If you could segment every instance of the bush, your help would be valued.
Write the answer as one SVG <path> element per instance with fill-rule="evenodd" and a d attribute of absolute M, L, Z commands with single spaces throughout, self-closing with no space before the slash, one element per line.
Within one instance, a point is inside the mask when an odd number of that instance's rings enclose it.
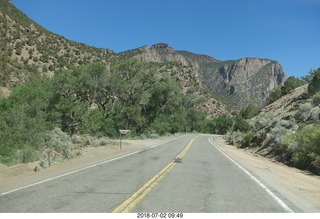
<path fill-rule="evenodd" d="M 281 91 L 282 90 L 278 87 L 274 89 L 270 92 L 268 97 L 267 98 L 267 104 L 271 104 L 272 103 L 278 99 L 282 96 Z"/>
<path fill-rule="evenodd" d="M 69 158 L 73 157 L 72 150 L 73 152 L 73 145 L 71 137 L 69 136 L 65 133 L 59 128 L 55 128 L 55 129 L 47 133 L 45 139 L 45 144 L 46 148 L 50 150 L 50 151 L 54 151 L 53 150 L 58 153 L 64 158 Z"/>
<path fill-rule="evenodd" d="M 234 120 L 234 124 L 233 129 L 235 131 L 247 132 L 249 129 L 249 123 L 244 119 L 240 116 L 236 116 Z"/>
<path fill-rule="evenodd" d="M 320 168 L 319 164 L 320 156 L 320 149 L 319 145 L 320 139 L 320 126 L 312 124 L 313 125 L 308 125 L 303 128 L 292 134 L 288 134 L 284 139 L 283 143 L 287 145 L 287 146 L 292 152 L 291 163 L 296 167 L 302 169 L 307 169 L 320 174 Z"/>
<path fill-rule="evenodd" d="M 259 114 L 260 112 L 260 108 L 254 105 L 250 104 L 249 106 L 244 109 L 241 110 L 239 114 L 243 119 L 250 119 Z"/>
<path fill-rule="evenodd" d="M 241 146 L 241 148 L 248 147 L 250 146 L 253 140 L 256 136 L 255 132 L 250 131 L 246 133 L 243 136 L 243 140 Z"/>
<path fill-rule="evenodd" d="M 310 115 L 312 107 L 312 104 L 310 103 L 305 103 L 301 105 L 300 105 L 296 114 L 295 115 L 296 120 L 303 121 L 305 121 Z"/>
<path fill-rule="evenodd" d="M 276 117 L 274 115 L 265 113 L 260 113 L 260 114 L 249 121 L 249 127 L 250 129 L 259 130 L 266 127 L 267 126 L 271 125 L 273 123 L 273 119 Z"/>
<path fill-rule="evenodd" d="M 312 101 L 314 106 L 316 106 L 320 105 L 320 92 L 318 92 L 313 96 Z"/>
<path fill-rule="evenodd" d="M 288 130 L 287 128 L 282 126 L 281 123 L 282 122 L 280 122 L 276 124 L 276 126 L 272 128 L 268 134 L 270 138 L 270 140 L 274 143 L 276 144 L 274 145 L 279 145 L 281 142 L 284 135 L 287 134 Z"/>

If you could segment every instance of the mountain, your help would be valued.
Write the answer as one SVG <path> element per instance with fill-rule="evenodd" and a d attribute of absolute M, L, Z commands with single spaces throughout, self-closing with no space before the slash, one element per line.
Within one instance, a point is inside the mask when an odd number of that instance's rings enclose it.
<path fill-rule="evenodd" d="M 244 58 L 237 60 L 220 61 L 207 55 L 195 54 L 187 51 L 175 50 L 172 47 L 165 43 L 161 43 L 150 46 L 152 47 L 144 46 L 136 49 L 123 52 L 118 55 L 123 58 L 134 57 L 146 62 L 158 62 L 162 63 L 169 62 L 179 62 L 186 66 L 188 66 L 191 70 L 199 79 L 201 83 L 201 86 L 210 92 L 220 101 L 228 105 L 233 109 L 238 110 L 252 104 L 262 107 L 264 106 L 269 93 L 274 88 L 282 86 L 286 78 L 285 74 L 281 65 L 275 61 L 265 59 L 253 58 Z"/>
<path fill-rule="evenodd" d="M 207 55 L 195 54 L 187 51 L 175 50 L 166 43 L 160 43 L 150 46 L 145 46 L 117 54 L 108 49 L 92 47 L 66 39 L 45 29 L 30 19 L 20 11 L 8 0 L 0 0 L 0 97 L 8 96 L 14 87 L 25 82 L 28 78 L 41 76 L 50 77 L 57 73 L 70 69 L 75 66 L 96 62 L 100 62 L 111 65 L 122 59 L 134 57 L 143 61 L 162 63 L 159 67 L 168 72 L 180 85 L 185 94 L 196 97 L 202 97 L 206 99 L 201 106 L 212 117 L 229 113 L 227 109 L 238 110 L 252 104 L 263 106 L 270 90 L 283 84 L 286 78 L 281 65 L 275 61 L 253 58 L 246 58 L 238 60 L 221 61 Z"/>
<path fill-rule="evenodd" d="M 0 45 L 0 97 L 7 97 L 16 86 L 25 82 L 31 77 L 40 77 L 38 76 L 50 77 L 65 70 L 71 69 L 75 66 L 96 62 L 101 62 L 107 65 L 111 65 L 119 61 L 119 55 L 108 49 L 92 47 L 66 39 L 45 29 L 30 19 L 13 5 L 9 0 L 0 0 L 0 34 L 1 38 Z M 171 76 L 177 80 L 184 93 L 197 99 L 203 99 L 199 107 L 206 111 L 209 117 L 228 114 L 228 111 L 225 106 L 211 96 L 211 94 L 202 88 L 199 80 L 189 68 L 177 62 L 165 63 L 158 65 L 162 72 L 169 72 Z"/>

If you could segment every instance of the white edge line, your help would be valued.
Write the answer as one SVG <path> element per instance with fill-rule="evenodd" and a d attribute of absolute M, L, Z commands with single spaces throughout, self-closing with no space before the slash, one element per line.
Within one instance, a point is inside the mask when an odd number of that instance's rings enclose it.
<path fill-rule="evenodd" d="M 269 189 L 260 181 L 249 172 L 243 167 L 231 158 L 225 153 L 209 138 L 208 141 L 221 153 L 236 165 L 261 187 L 276 201 L 280 204 L 282 208 L 286 210 L 286 211 L 290 213 L 294 213 L 294 211 L 283 201 Z"/>
<path fill-rule="evenodd" d="M 162 145 L 187 135 L 182 135 L 184 136 L 179 136 L 161 143 L 153 145 L 143 149 L 130 153 L 114 158 L 104 161 L 98 163 L 82 168 L 60 175 L 46 179 L 41 181 L 24 186 L 18 188 L 5 192 L 1 193 L 0 197 L 20 190 L 24 189 L 40 184 L 57 179 L 65 176 L 69 175 L 85 170 L 101 165 L 117 160 L 133 155 L 139 153 Z"/>

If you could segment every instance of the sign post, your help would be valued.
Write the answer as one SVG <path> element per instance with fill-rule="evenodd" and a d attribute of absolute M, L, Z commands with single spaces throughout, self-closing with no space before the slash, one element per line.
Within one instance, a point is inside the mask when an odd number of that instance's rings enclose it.
<path fill-rule="evenodd" d="M 122 148 L 122 135 L 126 135 L 127 134 L 131 131 L 129 130 L 125 130 L 119 129 L 120 135 L 120 151 Z"/>

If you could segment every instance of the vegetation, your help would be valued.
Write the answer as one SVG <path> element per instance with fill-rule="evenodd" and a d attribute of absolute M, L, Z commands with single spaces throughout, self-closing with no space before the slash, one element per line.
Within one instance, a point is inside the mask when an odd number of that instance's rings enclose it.
<path fill-rule="evenodd" d="M 304 81 L 297 78 L 293 76 L 289 76 L 291 77 L 288 77 L 284 84 L 281 88 L 281 95 L 283 96 L 288 94 L 288 93 L 296 88 L 301 86 L 305 84 L 305 82 Z"/>
<path fill-rule="evenodd" d="M 318 68 L 313 74 L 313 76 L 308 86 L 308 92 L 310 96 L 312 96 L 316 94 L 316 93 L 320 91 L 320 68 Z"/>
<path fill-rule="evenodd" d="M 270 92 L 268 97 L 267 98 L 267 104 L 270 104 L 282 97 L 281 90 L 281 88 L 277 87 L 275 88 Z"/>
<path fill-rule="evenodd" d="M 51 79 L 35 78 L 16 88 L 8 98 L 0 100 L 0 162 L 7 164 L 13 164 L 19 162 L 30 162 L 38 159 L 47 160 L 50 153 L 59 154 L 59 156 L 51 155 L 52 160 L 55 156 L 60 159 L 71 158 L 73 155 L 70 137 L 77 135 L 87 135 L 99 137 L 118 137 L 118 129 L 131 129 L 131 136 L 148 136 L 171 134 L 179 132 L 198 132 L 207 131 L 211 133 L 224 134 L 233 126 L 232 118 L 222 116 L 212 120 L 207 120 L 206 113 L 197 108 L 204 99 L 185 95 L 176 81 L 168 76 L 169 72 L 162 71 L 160 74 L 154 64 L 141 62 L 134 59 L 128 59 L 108 67 L 102 63 L 94 63 L 73 68 L 56 75 Z M 43 162 L 43 166 L 49 166 L 48 162 Z"/>
<path fill-rule="evenodd" d="M 306 82 L 293 76 L 290 76 L 285 82 L 283 86 L 281 88 L 277 87 L 272 90 L 269 95 L 267 99 L 267 104 L 271 104 L 272 103 L 283 96 L 289 94 L 290 92 L 291 91 L 298 87 L 303 86 Z"/>
<path fill-rule="evenodd" d="M 61 72 L 74 66 L 96 62 L 108 63 L 112 60 L 116 60 L 115 54 L 111 51 L 92 47 L 71 41 L 48 31 L 30 19 L 24 14 L 16 8 L 7 0 L 0 0 L 0 35 L 1 39 L 0 44 L 0 86 L 5 86 L 10 89 L 14 88 L 19 84 L 23 83 L 28 79 L 30 75 L 37 74 L 50 75 Z"/>
<path fill-rule="evenodd" d="M 311 171 L 317 174 L 320 174 L 320 152 L 319 148 L 320 136 L 320 108 L 318 104 L 318 94 L 315 94 L 312 98 L 301 100 L 299 104 L 293 104 L 292 108 L 287 110 L 290 114 L 278 112 L 272 113 L 265 113 L 263 112 L 250 119 L 240 121 L 239 114 L 236 120 L 233 131 L 227 134 L 227 139 L 230 143 L 235 144 L 241 148 L 252 147 L 256 147 L 256 151 L 265 155 L 271 155 L 277 158 L 281 161 L 298 168 Z M 241 123 L 238 121 L 247 122 L 241 126 L 245 128 L 239 128 Z"/>

